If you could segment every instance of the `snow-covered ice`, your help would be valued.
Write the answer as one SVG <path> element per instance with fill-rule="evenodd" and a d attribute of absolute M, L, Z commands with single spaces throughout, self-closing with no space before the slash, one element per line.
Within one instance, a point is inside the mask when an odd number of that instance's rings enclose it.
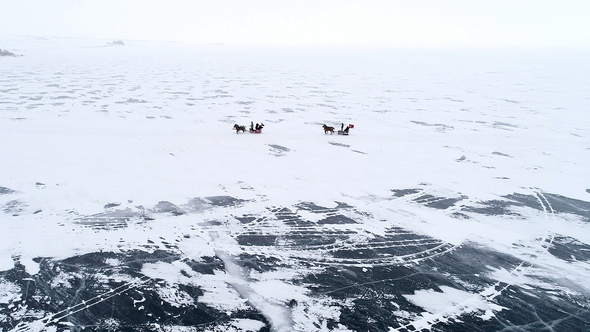
<path fill-rule="evenodd" d="M 262 49 L 221 45 L 193 46 L 125 40 L 125 45 L 108 45 L 108 41 L 50 38 L 2 37 L 0 47 L 23 57 L 0 57 L 0 326 L 6 331 L 117 330 L 142 331 L 380 331 L 523 330 L 586 331 L 590 328 L 590 231 L 590 94 L 590 64 L 582 51 L 374 51 L 282 48 Z M 261 134 L 235 133 L 233 124 L 249 126 L 250 122 L 266 124 Z M 349 136 L 325 134 L 322 124 L 337 127 L 354 124 Z"/>

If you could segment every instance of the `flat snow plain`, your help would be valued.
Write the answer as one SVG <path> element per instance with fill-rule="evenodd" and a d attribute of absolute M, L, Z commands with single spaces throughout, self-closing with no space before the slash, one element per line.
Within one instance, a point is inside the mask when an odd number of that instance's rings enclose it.
<path fill-rule="evenodd" d="M 109 41 L 46 38 L 0 37 L 0 47 L 24 56 L 0 58 L 0 325 L 7 331 L 590 331 L 590 114 L 590 66 L 586 54 L 570 51 L 378 52 L 342 50 L 262 49 L 217 45 L 195 47 L 171 43 L 129 42 L 124 46 L 108 45 Z M 247 125 L 263 121 L 263 134 L 235 133 L 233 124 Z M 354 124 L 349 136 L 325 134 L 321 125 L 340 126 Z"/>

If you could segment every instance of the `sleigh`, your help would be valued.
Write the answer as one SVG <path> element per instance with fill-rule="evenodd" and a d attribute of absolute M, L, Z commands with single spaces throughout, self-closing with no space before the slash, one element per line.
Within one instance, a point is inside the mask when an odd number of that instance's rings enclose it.
<path fill-rule="evenodd" d="M 339 135 L 349 135 L 349 129 L 354 128 L 354 126 L 355 125 L 351 124 L 348 126 L 343 130 L 338 130 L 337 133 Z"/>
<path fill-rule="evenodd" d="M 260 134 L 261 133 L 264 126 L 264 125 L 262 122 L 259 126 L 257 123 L 257 128 L 252 128 L 252 126 L 249 130 L 250 133 Z"/>

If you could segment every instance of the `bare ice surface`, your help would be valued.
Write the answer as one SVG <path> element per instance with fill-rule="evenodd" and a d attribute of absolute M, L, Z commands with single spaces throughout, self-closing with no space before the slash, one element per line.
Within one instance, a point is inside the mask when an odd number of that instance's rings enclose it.
<path fill-rule="evenodd" d="M 325 52 L 296 49 L 252 49 L 218 45 L 191 47 L 178 44 L 129 41 L 114 48 L 108 41 L 47 38 L 41 41 L 15 37 L 0 40 L 0 46 L 24 56 L 0 58 L 0 329 L 4 331 L 571 331 L 590 331 L 590 201 L 589 66 L 585 54 L 552 51 L 440 52 Z M 251 122 L 266 124 L 261 134 L 236 133 L 233 124 L 249 126 Z M 325 135 L 321 124 L 338 128 L 353 124 L 350 135 Z"/>

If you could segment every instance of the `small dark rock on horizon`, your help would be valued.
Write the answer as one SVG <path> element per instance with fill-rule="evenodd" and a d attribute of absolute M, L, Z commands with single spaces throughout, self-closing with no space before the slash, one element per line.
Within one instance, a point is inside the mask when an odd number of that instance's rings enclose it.
<path fill-rule="evenodd" d="M 16 57 L 17 55 L 9 51 L 0 49 L 0 56 L 11 56 Z"/>

